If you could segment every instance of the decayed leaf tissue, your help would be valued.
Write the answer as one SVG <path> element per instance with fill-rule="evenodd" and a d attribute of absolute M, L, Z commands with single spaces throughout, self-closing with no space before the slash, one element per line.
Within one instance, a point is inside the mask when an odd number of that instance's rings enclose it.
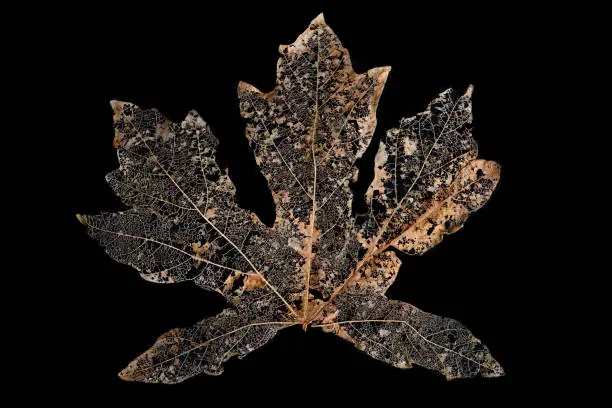
<path fill-rule="evenodd" d="M 352 214 L 353 193 L 349 185 L 359 175 L 355 162 L 366 150 L 376 127 L 376 108 L 391 67 L 374 68 L 363 74 L 354 73 L 348 53 L 320 14 L 292 45 L 281 46 L 275 89 L 267 94 L 244 82 L 238 89 L 242 116 L 247 120 L 246 136 L 275 199 L 276 219 L 272 228 L 263 224 L 256 215 L 236 205 L 235 189 L 226 172 L 215 164 L 217 140 L 199 113 L 190 112 L 182 123 L 172 123 L 155 110 L 144 110 L 129 103 L 113 101 L 116 145 L 120 167 L 106 176 L 113 190 L 131 209 L 119 213 L 77 217 L 114 260 L 135 267 L 146 280 L 162 283 L 187 281 L 222 294 L 233 306 L 190 327 L 171 330 L 119 374 L 122 379 L 147 382 L 177 383 L 198 374 L 221 375 L 224 362 L 234 356 L 243 357 L 270 341 L 279 330 L 295 325 L 318 328 L 341 337 L 374 358 L 403 369 L 415 364 L 441 373 L 449 379 L 476 376 L 497 377 L 504 372 L 487 348 L 457 321 L 429 314 L 407 303 L 388 299 L 384 294 L 397 275 L 401 263 L 396 251 L 417 255 L 422 254 L 462 227 L 468 216 L 487 201 L 499 181 L 500 167 L 494 162 L 477 159 L 477 146 L 471 135 L 471 87 L 461 95 L 449 90 L 438 95 L 421 114 L 400 121 L 399 126 L 387 131 L 376 153 L 374 179 L 366 194 L 368 214 Z"/>

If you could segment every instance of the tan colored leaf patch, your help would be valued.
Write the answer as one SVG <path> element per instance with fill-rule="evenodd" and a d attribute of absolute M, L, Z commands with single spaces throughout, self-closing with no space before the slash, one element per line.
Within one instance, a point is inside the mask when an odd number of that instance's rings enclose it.
<path fill-rule="evenodd" d="M 280 46 L 275 88 L 267 93 L 241 82 L 238 91 L 241 113 L 246 120 L 246 134 L 260 168 L 268 182 L 276 207 L 276 222 L 269 228 L 235 202 L 235 189 L 226 172 L 216 165 L 217 139 L 197 112 L 190 112 L 181 123 L 172 123 L 155 109 L 145 110 L 126 102 L 112 101 L 119 168 L 107 175 L 107 182 L 130 210 L 77 218 L 113 259 L 136 268 L 144 279 L 160 283 L 190 281 L 205 289 L 221 293 L 233 306 L 190 327 L 175 329 L 161 336 L 154 345 L 120 372 L 121 378 L 134 381 L 176 383 L 201 373 L 217 375 L 223 372 L 223 363 L 233 356 L 243 357 L 268 342 L 281 329 L 295 325 L 317 327 L 340 336 L 374 358 L 400 368 L 409 368 L 414 364 L 438 371 L 449 379 L 479 375 L 493 377 L 503 375 L 503 371 L 484 345 L 458 322 L 424 312 L 409 304 L 386 298 L 385 293 L 395 279 L 402 263 L 396 251 L 418 255 L 439 244 L 444 235 L 460 230 L 470 214 L 486 203 L 499 181 L 500 167 L 494 162 L 477 159 L 477 146 L 471 134 L 471 86 L 462 96 L 448 89 L 431 102 L 424 112 L 401 120 L 399 127 L 389 130 L 379 145 L 375 160 L 375 175 L 365 197 L 369 212 L 355 215 L 351 209 L 355 198 L 349 184 L 359 178 L 355 163 L 369 147 L 376 125 L 376 110 L 390 67 L 374 68 L 360 75 L 353 70 L 349 54 L 320 14 L 292 45 Z"/>

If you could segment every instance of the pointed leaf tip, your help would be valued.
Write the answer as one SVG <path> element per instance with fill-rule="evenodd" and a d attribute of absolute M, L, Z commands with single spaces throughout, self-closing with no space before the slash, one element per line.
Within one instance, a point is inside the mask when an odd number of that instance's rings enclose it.
<path fill-rule="evenodd" d="M 195 120 L 202 121 L 204 124 L 205 125 L 206 123 L 201 116 L 197 111 L 198 110 L 192 109 L 194 110 L 190 110 L 186 116 L 186 119 L 191 120 Z"/>
<path fill-rule="evenodd" d="M 87 225 L 87 217 L 85 215 L 77 214 L 76 213 L 76 217 L 79 222 L 84 225 Z"/>
<path fill-rule="evenodd" d="M 470 84 L 467 89 L 465 93 L 466 96 L 471 97 L 473 92 L 473 88 L 474 88 L 472 84 Z"/>
<path fill-rule="evenodd" d="M 252 85 L 246 82 L 242 81 L 240 81 L 238 85 L 238 93 L 240 94 L 248 92 L 254 93 L 260 95 L 258 94 L 263 94 L 259 89 Z"/>
<path fill-rule="evenodd" d="M 126 381 L 134 381 L 134 379 L 127 370 L 127 368 L 126 368 L 122 370 L 122 371 L 118 373 L 118 376 L 121 380 Z"/>
<path fill-rule="evenodd" d="M 381 66 L 383 67 L 378 67 L 370 69 L 368 72 L 372 78 L 372 76 L 376 76 L 378 77 L 382 80 L 386 80 L 390 72 L 392 67 L 390 66 Z"/>
<path fill-rule="evenodd" d="M 320 13 L 316 18 L 312 20 L 311 24 L 326 24 L 323 13 Z"/>
<path fill-rule="evenodd" d="M 131 362 L 116 375 L 121 379 L 121 380 L 131 382 L 144 381 L 144 378 L 139 374 L 143 373 L 137 369 L 135 364 L 137 359 Z"/>

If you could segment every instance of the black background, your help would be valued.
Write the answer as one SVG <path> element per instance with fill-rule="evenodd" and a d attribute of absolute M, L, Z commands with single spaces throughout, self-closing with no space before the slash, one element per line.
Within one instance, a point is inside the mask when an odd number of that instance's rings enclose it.
<path fill-rule="evenodd" d="M 63 95 L 48 102 L 60 111 L 57 136 L 64 157 L 54 170 L 52 192 L 62 204 L 58 242 L 61 248 L 50 261 L 57 266 L 62 288 L 49 304 L 60 309 L 49 329 L 58 342 L 53 365 L 64 369 L 53 392 L 76 399 L 94 397 L 113 404 L 123 402 L 199 401 L 210 406 L 218 398 L 237 403 L 249 400 L 288 405 L 315 396 L 313 403 L 374 400 L 404 404 L 464 399 L 490 401 L 523 396 L 529 385 L 544 381 L 533 362 L 534 330 L 543 312 L 530 308 L 529 301 L 540 266 L 525 255 L 528 230 L 524 217 L 535 196 L 525 193 L 525 181 L 532 173 L 528 146 L 534 143 L 533 125 L 542 118 L 536 102 L 544 97 L 543 81 L 546 75 L 538 64 L 552 48 L 551 33 L 542 28 L 540 15 L 504 5 L 477 8 L 404 5 L 396 10 L 377 2 L 364 6 L 308 6 L 289 3 L 279 8 L 231 6 L 229 11 L 184 7 L 177 11 L 158 8 L 134 12 L 91 10 L 87 19 L 56 27 L 57 38 L 49 48 L 48 60 L 55 65 L 57 90 Z M 459 320 L 487 345 L 506 371 L 504 378 L 446 381 L 441 375 L 417 367 L 401 371 L 367 357 L 344 341 L 314 329 L 304 333 L 298 326 L 282 331 L 271 343 L 242 360 L 232 359 L 225 366 L 225 373 L 218 377 L 200 376 L 174 386 L 123 383 L 116 374 L 168 329 L 192 325 L 204 317 L 214 315 L 224 307 L 223 300 L 190 284 L 156 285 L 140 279 L 137 272 L 110 259 L 73 216 L 77 213 L 89 214 L 124 209 L 104 181 L 104 175 L 118 166 L 113 141 L 111 98 L 131 102 L 143 108 L 156 108 L 173 121 L 181 121 L 190 109 L 198 110 L 222 143 L 219 161 L 227 166 L 238 191 L 238 201 L 270 222 L 273 212 L 269 194 L 248 151 L 236 95 L 238 81 L 244 80 L 267 92 L 274 86 L 278 44 L 291 44 L 320 11 L 351 54 L 354 69 L 360 73 L 377 66 L 393 66 L 379 105 L 375 141 L 402 118 L 418 113 L 440 92 L 450 87 L 461 91 L 473 83 L 474 135 L 479 144 L 481 158 L 499 161 L 502 167 L 501 183 L 485 207 L 471 216 L 464 228 L 421 257 L 406 257 L 397 280 L 387 295 L 408 302 L 426 311 Z M 360 165 L 366 177 L 372 165 L 370 153 Z"/>

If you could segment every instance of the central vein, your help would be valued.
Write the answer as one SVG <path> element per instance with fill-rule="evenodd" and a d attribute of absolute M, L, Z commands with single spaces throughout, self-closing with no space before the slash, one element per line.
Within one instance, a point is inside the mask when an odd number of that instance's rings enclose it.
<path fill-rule="evenodd" d="M 317 167 L 315 147 L 316 136 L 319 116 L 318 111 L 319 74 L 320 54 L 320 40 L 317 32 L 317 50 L 316 73 L 315 105 L 314 112 L 314 118 L 313 129 L 311 139 L 311 152 L 313 164 L 313 182 L 312 209 L 310 217 L 309 234 L 306 264 L 304 303 L 303 325 L 303 329 L 306 330 L 309 323 L 308 307 L 309 305 L 310 278 L 312 268 L 313 252 L 313 247 L 315 236 L 315 228 L 316 212 L 317 208 L 316 203 L 317 177 Z"/>

